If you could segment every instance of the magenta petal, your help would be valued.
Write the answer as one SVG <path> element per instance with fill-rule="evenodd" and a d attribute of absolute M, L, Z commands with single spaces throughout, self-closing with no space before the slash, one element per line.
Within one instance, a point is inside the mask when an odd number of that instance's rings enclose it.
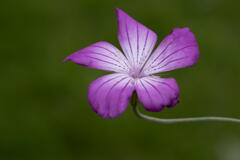
<path fill-rule="evenodd" d="M 136 89 L 139 100 L 146 110 L 150 111 L 155 112 L 161 111 L 164 107 L 171 107 L 175 106 L 178 102 L 179 90 L 179 88 L 174 78 L 167 78 L 165 79 L 154 76 L 150 76 L 148 77 L 144 77 L 140 79 L 137 80 L 136 85 Z"/>
<path fill-rule="evenodd" d="M 198 46 L 193 33 L 187 28 L 175 28 L 172 33 L 165 38 L 160 44 L 154 52 L 147 63 L 144 69 L 144 73 L 147 74 L 154 74 L 156 73 L 168 71 L 180 68 L 192 66 L 197 62 L 199 55 L 199 51 Z"/>
<path fill-rule="evenodd" d="M 91 84 L 89 88 L 89 92 L 88 96 L 89 102 L 93 110 L 99 115 L 104 118 L 114 118 L 118 116 L 122 113 L 124 112 L 127 107 L 132 94 L 134 90 L 134 83 L 132 78 L 124 74 L 116 73 L 112 74 L 101 77 L 96 80 Z"/>
<path fill-rule="evenodd" d="M 126 73 L 129 69 L 129 65 L 124 55 L 115 47 L 109 43 L 107 42 L 98 42 L 96 43 L 76 52 L 67 57 L 64 61 L 70 60 L 80 65 L 86 66 L 92 68 L 117 72 L 121 72 Z"/>
<path fill-rule="evenodd" d="M 129 16 L 126 13 L 119 9 L 116 9 L 117 16 L 118 22 L 118 38 L 121 46 L 126 56 L 133 67 L 139 67 L 139 65 L 143 65 L 146 60 L 149 56 L 152 51 L 157 39 L 157 35 L 152 31 Z"/>

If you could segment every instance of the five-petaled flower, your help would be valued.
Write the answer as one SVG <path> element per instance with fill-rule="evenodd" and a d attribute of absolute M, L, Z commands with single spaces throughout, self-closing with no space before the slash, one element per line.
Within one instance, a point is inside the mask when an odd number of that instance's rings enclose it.
<path fill-rule="evenodd" d="M 130 99 L 134 91 L 136 91 L 139 100 L 146 110 L 154 112 L 160 111 L 165 107 L 170 107 L 175 106 L 178 102 L 179 92 L 179 88 L 174 78 L 161 78 L 153 74 L 169 71 L 180 68 L 192 66 L 197 62 L 199 55 L 198 45 L 192 32 L 190 32 L 188 28 L 175 28 L 160 44 L 153 52 L 153 49 L 157 40 L 157 35 L 152 31 L 132 18 L 120 9 L 116 9 L 118 24 L 118 39 L 122 49 L 123 53 L 111 44 L 107 42 L 98 42 L 74 53 L 67 57 L 65 61 L 70 60 L 78 64 L 92 68 L 115 72 L 115 73 L 103 76 L 94 81 L 89 87 L 88 100 L 93 110 L 103 118 L 114 118 L 122 114 L 127 107 Z"/>

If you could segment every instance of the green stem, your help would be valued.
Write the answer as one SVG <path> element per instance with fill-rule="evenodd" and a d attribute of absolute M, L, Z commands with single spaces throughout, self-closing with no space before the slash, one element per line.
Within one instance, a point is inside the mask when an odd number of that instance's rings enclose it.
<path fill-rule="evenodd" d="M 131 100 L 131 105 L 133 106 L 133 110 L 136 116 L 141 119 L 148 121 L 159 123 L 166 124 L 182 123 L 189 122 L 197 122 L 210 121 L 227 122 L 240 123 L 240 119 L 227 117 L 199 117 L 183 118 L 165 119 L 152 117 L 147 115 L 142 114 L 138 109 L 137 106 L 137 96 L 135 92 Z"/>

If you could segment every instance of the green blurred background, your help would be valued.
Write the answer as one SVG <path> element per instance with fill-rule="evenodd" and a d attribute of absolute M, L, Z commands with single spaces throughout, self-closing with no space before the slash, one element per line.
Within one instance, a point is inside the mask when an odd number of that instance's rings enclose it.
<path fill-rule="evenodd" d="M 199 62 L 195 67 L 170 72 L 164 76 L 176 78 L 181 88 L 180 103 L 174 108 L 165 110 L 159 113 L 149 113 L 142 110 L 146 114 L 164 118 L 198 116 L 223 116 L 240 117 L 239 95 L 240 85 L 240 62 L 240 1 L 223 0 L 123 0 L 14 0 L 2 0 L 0 7 L 0 37 L 1 61 L 0 66 L 1 72 L 0 119 L 0 160 L 7 160 L 136 160 L 240 160 L 240 125 L 227 123 L 203 123 L 164 125 L 151 123 L 140 120 L 133 113 L 130 107 L 123 115 L 113 120 L 103 119 L 99 117 L 92 111 L 87 102 L 87 91 L 89 83 L 108 72 L 85 68 L 69 62 L 62 64 L 62 60 L 71 53 L 97 41 L 107 41 L 119 47 L 117 39 L 117 26 L 114 8 L 119 7 L 136 19 L 156 32 L 160 40 L 165 36 L 175 27 L 190 27 L 195 34 L 199 43 L 201 54 Z"/>

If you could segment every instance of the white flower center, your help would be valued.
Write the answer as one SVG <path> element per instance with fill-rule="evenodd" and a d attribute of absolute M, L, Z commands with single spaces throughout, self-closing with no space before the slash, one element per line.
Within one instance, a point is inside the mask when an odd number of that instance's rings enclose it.
<path fill-rule="evenodd" d="M 142 68 L 136 67 L 132 67 L 131 69 L 130 67 L 129 74 L 128 72 L 129 76 L 130 76 L 134 78 L 134 79 L 139 78 L 145 77 L 146 75 L 142 72 Z"/>

